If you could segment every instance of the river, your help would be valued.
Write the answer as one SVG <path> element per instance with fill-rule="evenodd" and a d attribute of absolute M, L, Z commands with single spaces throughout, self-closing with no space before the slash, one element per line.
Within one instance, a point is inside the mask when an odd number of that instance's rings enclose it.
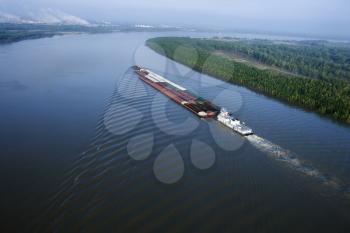
<path fill-rule="evenodd" d="M 97 35 L 74 35 L 27 41 L 0 46 L 0 132 L 1 232 L 192 232 L 350 232 L 350 127 L 285 104 L 243 88 L 200 74 L 155 53 L 144 46 L 145 40 L 152 37 L 189 35 L 199 37 L 216 35 L 190 32 L 163 33 L 121 33 Z M 134 64 L 147 67 L 198 95 L 226 108 L 254 129 L 257 135 L 245 139 L 212 120 L 201 120 L 142 82 L 129 69 Z"/>

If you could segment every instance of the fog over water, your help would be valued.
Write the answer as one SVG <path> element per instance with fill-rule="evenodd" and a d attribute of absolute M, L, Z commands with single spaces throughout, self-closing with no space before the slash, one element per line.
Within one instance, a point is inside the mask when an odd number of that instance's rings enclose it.
<path fill-rule="evenodd" d="M 350 16 L 348 12 L 350 8 L 350 2 L 343 0 L 314 0 L 308 1 L 298 0 L 288 1 L 270 0 L 263 1 L 255 0 L 234 0 L 236 1 L 224 0 L 211 1 L 207 0 L 193 0 L 189 1 L 181 0 L 157 0 L 141 1 L 131 0 L 127 1 L 97 0 L 79 0 L 75 1 L 63 0 L 0 0 L 0 12 L 25 15 L 30 13 L 33 14 L 47 8 L 60 10 L 84 18 L 91 20 L 104 20 L 120 22 L 125 22 L 163 24 L 167 24 L 183 26 L 191 26 L 215 29 L 228 29 L 307 34 L 329 36 L 350 37 L 350 32 L 346 29 L 350 22 Z"/>

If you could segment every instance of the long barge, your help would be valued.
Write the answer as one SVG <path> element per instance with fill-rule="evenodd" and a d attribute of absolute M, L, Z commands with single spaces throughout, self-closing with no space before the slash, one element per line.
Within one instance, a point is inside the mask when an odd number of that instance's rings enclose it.
<path fill-rule="evenodd" d="M 132 66 L 135 72 L 141 80 L 148 84 L 175 102 L 181 105 L 196 115 L 201 118 L 212 118 L 217 120 L 226 126 L 230 128 L 244 136 L 248 135 L 253 134 L 253 131 L 242 122 L 236 118 L 232 117 L 230 113 L 223 108 L 221 108 L 202 98 L 195 95 L 183 87 L 170 81 L 148 69 L 142 68 L 138 66 Z"/>

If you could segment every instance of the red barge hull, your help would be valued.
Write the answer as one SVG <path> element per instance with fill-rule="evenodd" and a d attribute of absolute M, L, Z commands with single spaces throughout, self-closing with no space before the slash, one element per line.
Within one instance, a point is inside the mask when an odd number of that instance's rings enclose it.
<path fill-rule="evenodd" d="M 140 79 L 172 100 L 182 106 L 189 110 L 193 113 L 202 118 L 212 118 L 216 117 L 220 110 L 219 108 L 208 101 L 196 96 L 192 94 L 184 88 L 156 74 L 149 70 L 141 68 L 137 66 L 133 66 L 133 69 Z"/>

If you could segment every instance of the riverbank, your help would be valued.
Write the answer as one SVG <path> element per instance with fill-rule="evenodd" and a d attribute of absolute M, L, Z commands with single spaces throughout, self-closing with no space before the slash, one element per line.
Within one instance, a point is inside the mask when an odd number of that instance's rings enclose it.
<path fill-rule="evenodd" d="M 174 37 L 166 37 L 149 39 L 146 43 L 147 46 L 156 52 L 184 65 L 188 66 L 197 71 L 234 84 L 246 87 L 257 92 L 305 109 L 344 123 L 350 124 L 350 83 L 337 79 L 328 79 L 302 78 L 295 75 L 285 74 L 271 70 L 262 70 L 244 63 L 233 61 L 233 60 L 214 52 L 211 48 L 216 46 L 218 42 L 214 40 L 198 39 Z"/>
<path fill-rule="evenodd" d="M 25 40 L 45 38 L 61 35 L 73 34 L 82 33 L 103 33 L 112 32 L 115 30 L 110 27 L 92 27 L 76 25 L 56 25 L 34 24 L 11 24 L 7 23 L 5 24 L 0 24 L 0 44 L 4 44 L 13 43 Z"/>
<path fill-rule="evenodd" d="M 62 35 L 87 33 L 90 34 L 98 34 L 120 32 L 156 32 L 173 31 L 177 31 L 181 29 L 172 27 L 153 27 L 149 28 L 141 27 L 138 25 L 92 25 L 88 26 L 80 25 L 66 25 L 32 24 L 26 24 L 4 23 L 0 23 L 0 44 L 6 44 L 13 43 L 25 40 L 45 38 Z"/>

